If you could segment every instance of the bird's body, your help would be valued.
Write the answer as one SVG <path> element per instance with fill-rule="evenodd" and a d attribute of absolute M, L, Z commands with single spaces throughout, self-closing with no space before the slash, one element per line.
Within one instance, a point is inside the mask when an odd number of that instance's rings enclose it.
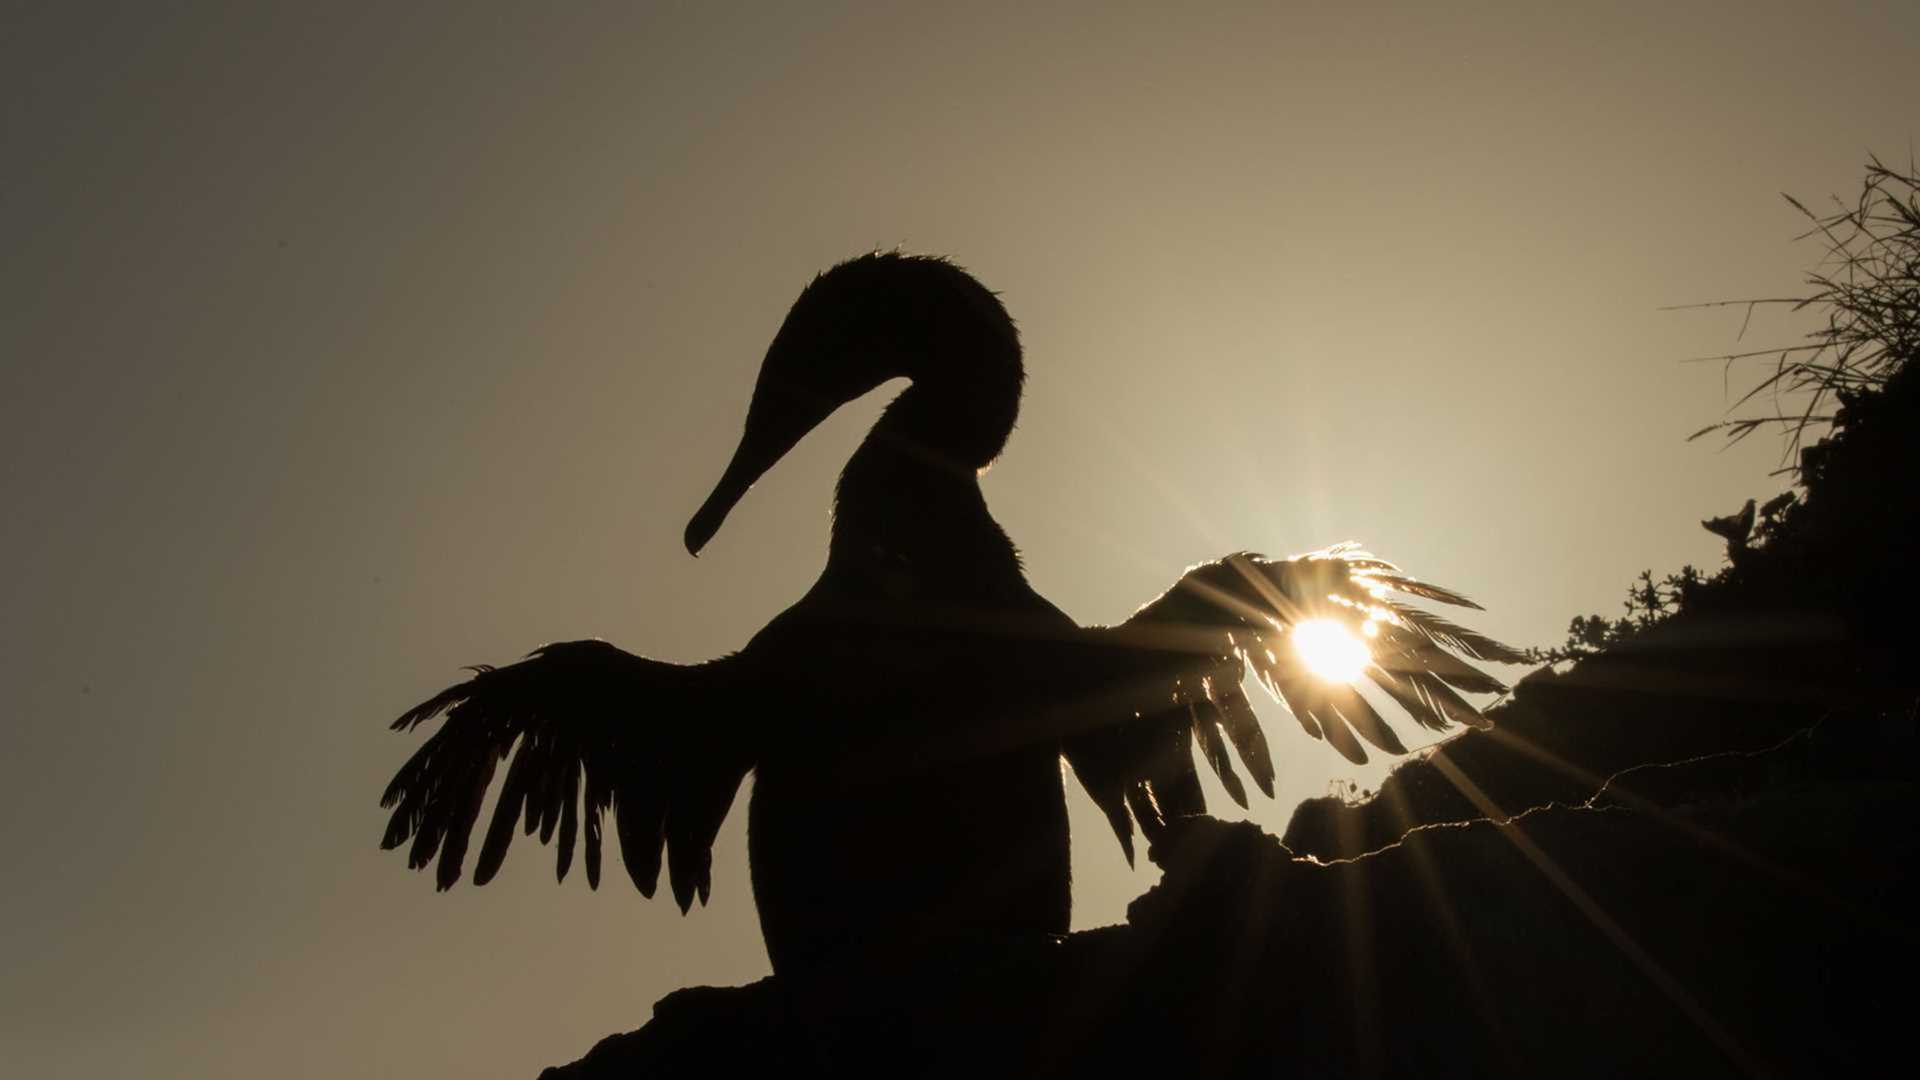
<path fill-rule="evenodd" d="M 864 948 L 919 947 L 941 937 L 979 932 L 1065 934 L 1069 924 L 1068 827 L 1058 739 L 1043 737 L 1016 745 L 970 745 L 968 732 L 1019 692 L 996 678 L 1022 626 L 1074 627 L 1028 585 L 1015 547 L 988 511 L 978 476 L 998 455 L 1011 431 L 1022 379 L 1017 355 L 968 369 L 968 387 L 943 386 L 938 375 L 904 391 L 846 465 L 836 492 L 828 565 L 809 593 L 754 638 L 745 655 L 773 657 L 798 700 L 768 735 L 749 807 L 749 866 L 768 950 L 779 969 Z M 979 413 L 1005 418 L 997 426 L 954 422 L 954 403 L 964 392 Z M 928 752 L 861 753 L 904 736 Z"/>
<path fill-rule="evenodd" d="M 1239 689 L 1242 672 L 1253 669 L 1308 729 L 1357 761 L 1366 757 L 1353 733 L 1391 751 L 1400 743 L 1353 687 L 1314 685 L 1272 635 L 1308 617 L 1379 621 L 1373 680 L 1423 725 L 1480 718 L 1452 689 L 1485 690 L 1499 685 L 1443 651 L 1504 660 L 1518 655 L 1449 622 L 1383 598 L 1388 589 L 1464 604 L 1457 594 L 1406 578 L 1388 564 L 1345 548 L 1279 563 L 1242 555 L 1198 568 L 1119 628 L 1081 628 L 1028 585 L 1015 547 L 989 513 L 978 479 L 1004 448 L 1017 414 L 1024 371 L 1015 328 L 992 293 L 947 261 L 881 254 L 854 260 L 818 277 L 795 304 L 768 352 L 734 461 L 687 529 L 687 548 L 697 553 L 756 479 L 833 409 L 896 375 L 911 379 L 844 469 L 837 491 L 828 564 L 811 589 L 730 658 L 687 668 L 641 659 L 594 641 L 559 645 L 445 691 L 400 719 L 405 728 L 443 711 L 450 717 L 393 781 L 387 847 L 413 838 L 412 864 L 439 861 L 442 888 L 455 881 L 495 766 L 518 747 L 474 874 L 482 884 L 497 870 L 516 822 L 560 839 L 560 875 L 567 871 L 582 809 L 589 880 L 598 880 L 601 815 L 616 813 L 624 861 L 638 888 L 651 897 L 664 845 L 675 895 L 683 909 L 710 887 L 710 845 L 744 775 L 753 771 L 748 850 L 757 909 L 776 972 L 913 952 L 945 940 L 1065 933 L 1071 911 L 1063 755 L 1132 853 L 1133 819 L 1153 838 L 1171 816 L 1202 811 L 1194 747 L 1245 804 L 1225 744 L 1270 796 L 1273 771 L 1264 738 Z"/>
<path fill-rule="evenodd" d="M 811 591 L 752 640 L 742 657 L 766 656 L 788 694 L 764 741 L 749 806 L 749 863 L 764 936 L 777 969 L 787 969 L 828 952 L 844 957 L 859 947 L 890 949 L 981 929 L 1034 934 L 1066 932 L 1070 915 L 1066 809 L 1057 738 L 1013 746 L 969 746 L 968 731 L 981 716 L 1004 705 L 1011 689 L 993 682 L 994 658 L 1008 643 L 991 629 L 1053 614 L 1026 585 L 1008 543 L 998 573 L 984 573 L 980 563 L 953 558 L 943 544 L 915 543 L 852 554 L 837 527 L 834 557 Z M 929 746 L 929 751 L 868 752 L 903 739 Z"/>

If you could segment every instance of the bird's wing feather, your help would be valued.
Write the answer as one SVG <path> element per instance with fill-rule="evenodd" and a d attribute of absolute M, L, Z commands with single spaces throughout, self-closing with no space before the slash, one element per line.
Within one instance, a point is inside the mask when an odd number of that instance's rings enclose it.
<path fill-rule="evenodd" d="M 1330 681 L 1312 672 L 1287 635 L 1308 619 L 1331 619 L 1365 633 L 1370 659 L 1363 672 L 1391 704 L 1421 726 L 1441 731 L 1456 722 L 1485 727 L 1488 721 L 1459 693 L 1501 693 L 1505 685 L 1453 654 L 1483 661 L 1521 663 L 1523 654 L 1490 638 L 1393 597 L 1397 593 L 1476 610 L 1480 606 L 1458 592 L 1415 579 L 1390 563 L 1348 544 L 1280 561 L 1242 553 L 1192 569 L 1172 588 L 1119 626 L 1090 629 L 1081 634 L 1079 651 L 1063 662 L 1060 683 L 1112 714 L 1105 723 L 1082 722 L 1063 741 L 1063 752 L 1132 860 L 1134 820 L 1152 841 L 1172 818 L 1204 810 L 1193 749 L 1219 778 L 1230 796 L 1245 806 L 1245 788 L 1224 745 L 1230 741 L 1253 783 L 1271 797 L 1275 770 L 1265 736 L 1241 689 L 1244 676 L 1251 673 L 1304 729 L 1355 763 L 1367 761 L 1366 744 L 1397 755 L 1408 751 L 1379 708 L 1353 684 Z"/>
<path fill-rule="evenodd" d="M 711 845 L 744 776 L 755 764 L 754 734 L 740 729 L 758 716 L 751 675 L 737 657 L 689 667 L 639 658 L 598 640 L 547 645 L 512 666 L 473 668 L 474 675 L 406 712 L 391 726 L 405 732 L 443 713 L 446 719 L 401 768 L 383 794 L 381 806 L 394 810 L 381 845 L 390 850 L 408 842 L 410 867 L 434 865 L 441 890 L 457 882 L 488 791 L 503 761 L 506 766 L 473 870 L 473 883 L 484 886 L 499 871 L 516 829 L 556 845 L 556 877 L 566 879 L 577 842 L 584 841 L 584 867 L 590 886 L 599 885 L 605 815 L 613 815 L 626 868 L 637 889 L 650 898 L 656 890 L 664 847 L 671 886 L 682 911 L 711 892 Z"/>

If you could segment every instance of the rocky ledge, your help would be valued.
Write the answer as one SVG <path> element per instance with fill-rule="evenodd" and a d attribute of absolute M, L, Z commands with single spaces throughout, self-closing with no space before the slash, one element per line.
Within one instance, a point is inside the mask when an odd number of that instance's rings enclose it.
<path fill-rule="evenodd" d="M 645 1027 L 604 1040 L 578 1062 L 543 1073 L 550 1078 L 728 1075 L 1135 1075 L 1158 1068 L 1199 1076 L 1410 1074 L 1840 1074 L 1898 1058 L 1913 1011 L 1915 778 L 1912 716 L 1800 732 L 1769 748 L 1638 770 L 1579 805 L 1547 805 L 1510 818 L 1419 826 L 1382 850 L 1330 863 L 1299 856 L 1254 826 L 1191 818 L 1154 849 L 1165 878 L 1131 906 L 1126 924 L 1045 941 L 985 942 L 893 970 L 679 991 L 660 1001 Z M 1881 741 L 1883 767 L 1861 772 L 1861 739 Z"/>

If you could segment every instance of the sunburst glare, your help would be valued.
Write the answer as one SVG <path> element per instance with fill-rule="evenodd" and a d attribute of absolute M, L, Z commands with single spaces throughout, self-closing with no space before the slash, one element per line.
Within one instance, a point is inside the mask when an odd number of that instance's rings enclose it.
<path fill-rule="evenodd" d="M 1293 646 L 1307 667 L 1321 678 L 1331 682 L 1350 683 L 1360 677 L 1372 659 L 1367 645 L 1339 620 L 1325 618 L 1302 621 L 1290 631 Z"/>

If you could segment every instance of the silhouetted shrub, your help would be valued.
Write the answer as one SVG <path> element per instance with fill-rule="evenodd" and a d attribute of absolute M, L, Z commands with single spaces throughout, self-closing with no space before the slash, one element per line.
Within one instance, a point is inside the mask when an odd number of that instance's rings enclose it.
<path fill-rule="evenodd" d="M 1644 570 L 1628 592 L 1624 616 L 1612 621 L 1601 615 L 1575 616 L 1571 621 L 1565 645 L 1553 648 L 1529 650 L 1530 659 L 1536 662 L 1552 663 L 1574 661 L 1603 652 L 1620 645 L 1678 612 L 1705 580 L 1693 566 L 1687 564 L 1676 574 L 1670 574 L 1656 583 L 1651 569 Z"/>
<path fill-rule="evenodd" d="M 1734 442 L 1766 427 L 1784 428 L 1788 471 L 1803 471 L 1806 463 L 1793 461 L 1810 430 L 1836 422 L 1839 413 L 1823 411 L 1847 403 L 1848 395 L 1881 388 L 1920 350 L 1920 170 L 1910 161 L 1905 171 L 1893 170 L 1871 157 L 1859 195 L 1850 207 L 1835 197 L 1835 212 L 1819 216 L 1790 195 L 1785 198 L 1813 224 L 1801 238 L 1819 237 L 1828 245 L 1827 255 L 1806 280 L 1811 290 L 1806 296 L 1725 302 L 1747 306 L 1749 319 L 1754 309 L 1765 304 L 1822 311 L 1827 321 L 1801 344 L 1735 353 L 1716 358 L 1729 367 L 1748 359 L 1771 358 L 1775 367 L 1735 403 L 1736 410 L 1757 399 L 1770 398 L 1776 406 L 1771 413 L 1725 420 L 1699 430 L 1692 439 L 1718 431 Z M 1805 404 L 1788 410 L 1787 398 L 1802 397 Z"/>
<path fill-rule="evenodd" d="M 1834 198 L 1835 212 L 1819 216 L 1791 196 L 1785 197 L 1814 226 L 1800 238 L 1819 236 L 1828 252 L 1806 279 L 1811 291 L 1801 297 L 1722 302 L 1747 306 L 1780 305 L 1823 313 L 1826 322 L 1801 344 L 1717 356 L 1730 369 L 1741 361 L 1770 357 L 1774 369 L 1739 397 L 1734 409 L 1767 397 L 1777 406 L 1768 414 L 1724 420 L 1696 431 L 1689 440 L 1718 431 L 1736 442 L 1765 427 L 1781 428 L 1788 471 L 1801 490 L 1782 493 L 1736 524 L 1740 515 L 1703 522 L 1706 528 L 1727 538 L 1733 565 L 1704 578 L 1692 565 L 1657 581 L 1649 569 L 1629 588 L 1624 617 L 1575 616 L 1565 644 L 1531 651 L 1534 660 L 1552 663 L 1577 661 L 1626 645 L 1648 630 L 1708 596 L 1723 595 L 1733 577 L 1744 577 L 1749 565 L 1765 570 L 1809 557 L 1808 538 L 1834 540 L 1841 534 L 1870 545 L 1905 542 L 1902 513 L 1905 491 L 1886 491 L 1884 478 L 1910 476 L 1908 458 L 1872 427 L 1877 423 L 1907 424 L 1920 415 L 1902 395 L 1885 396 L 1920 347 L 1920 170 L 1896 171 L 1871 158 L 1859 194 L 1850 206 Z M 1797 570 L 1803 595 L 1807 585 L 1833 582 L 1816 566 Z M 1824 436 L 1809 444 L 1806 438 L 1817 428 Z M 1790 399 L 1802 400 L 1795 410 L 1783 408 Z M 1770 551 L 1779 557 L 1744 557 Z"/>

